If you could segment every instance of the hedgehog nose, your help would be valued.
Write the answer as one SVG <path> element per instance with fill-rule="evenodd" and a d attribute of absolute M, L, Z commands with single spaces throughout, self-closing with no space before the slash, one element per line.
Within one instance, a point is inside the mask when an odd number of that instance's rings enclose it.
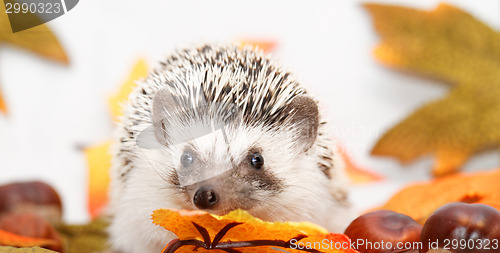
<path fill-rule="evenodd" d="M 195 205 L 200 209 L 210 209 L 214 207 L 217 203 L 218 201 L 218 197 L 211 187 L 208 187 L 204 186 L 200 188 L 196 191 L 196 192 L 193 199 Z"/>

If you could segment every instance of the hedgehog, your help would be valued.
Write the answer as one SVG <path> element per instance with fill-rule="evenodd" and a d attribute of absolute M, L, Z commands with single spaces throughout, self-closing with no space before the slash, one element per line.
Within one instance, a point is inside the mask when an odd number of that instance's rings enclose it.
<path fill-rule="evenodd" d="M 176 236 L 151 222 L 151 215 L 154 210 L 162 208 L 201 210 L 220 215 L 235 209 L 244 209 L 254 216 L 266 221 L 310 221 L 337 233 L 346 224 L 345 213 L 349 205 L 343 171 L 343 163 L 328 132 L 328 126 L 318 106 L 318 102 L 294 77 L 261 51 L 248 47 L 242 48 L 235 45 L 205 45 L 177 51 L 158 64 L 144 80 L 140 81 L 124 107 L 124 115 L 117 129 L 111 173 L 110 212 L 112 218 L 109 230 L 111 246 L 114 252 L 160 252 L 169 239 Z"/>

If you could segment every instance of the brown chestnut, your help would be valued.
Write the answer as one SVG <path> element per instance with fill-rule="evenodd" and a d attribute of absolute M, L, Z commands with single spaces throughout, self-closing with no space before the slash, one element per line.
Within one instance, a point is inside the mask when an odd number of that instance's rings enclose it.
<path fill-rule="evenodd" d="M 408 216 L 388 210 L 378 210 L 363 215 L 354 220 L 347 228 L 344 233 L 351 239 L 351 241 L 358 251 L 365 253 L 394 252 L 418 252 L 412 247 L 419 243 L 422 226 Z"/>
<path fill-rule="evenodd" d="M 0 229 L 6 231 L 19 235 L 34 238 L 52 239 L 54 243 L 44 247 L 52 250 L 60 252 L 62 251 L 62 241 L 60 236 L 53 226 L 50 224 L 43 218 L 33 213 L 11 213 L 0 216 Z"/>
<path fill-rule="evenodd" d="M 53 224 L 56 224 L 60 222 L 62 214 L 62 206 L 60 198 L 57 192 L 49 185 L 45 183 L 37 181 L 30 182 L 23 182 L 13 183 L 1 186 L 0 187 L 0 214 L 14 212 L 14 213 L 31 212 L 38 214 Z"/>
<path fill-rule="evenodd" d="M 491 206 L 481 204 L 451 203 L 441 207 L 430 216 L 425 223 L 421 235 L 421 240 L 423 247 L 421 252 L 424 253 L 431 249 L 445 249 L 454 253 L 487 253 L 500 252 L 500 212 Z"/>

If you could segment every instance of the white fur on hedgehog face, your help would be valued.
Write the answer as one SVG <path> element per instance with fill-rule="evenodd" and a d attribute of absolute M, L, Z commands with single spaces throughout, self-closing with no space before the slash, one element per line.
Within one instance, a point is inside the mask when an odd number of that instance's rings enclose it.
<path fill-rule="evenodd" d="M 322 172 L 318 170 L 314 160 L 308 156 L 296 142 L 293 128 L 287 127 L 280 129 L 267 129 L 263 126 L 250 127 L 233 123 L 203 136 L 158 149 L 141 149 L 136 164 L 139 169 L 134 173 L 141 174 L 131 178 L 131 184 L 144 184 L 138 187 L 142 193 L 139 202 L 153 210 L 158 208 L 199 209 L 193 202 L 194 195 L 197 189 L 207 185 L 213 188 L 219 197 L 217 205 L 204 211 L 222 215 L 233 209 L 241 208 L 262 219 L 271 221 L 284 220 L 309 220 L 318 222 L 317 217 L 324 217 L 324 213 L 317 209 L 326 201 L 330 201 L 329 193 L 324 189 L 328 189 L 328 180 Z M 191 135 L 195 137 L 200 128 L 212 127 L 208 121 L 176 125 L 171 126 L 170 136 L 182 136 Z M 194 159 L 202 162 L 192 163 L 198 167 L 183 168 L 181 158 L 186 151 L 190 152 Z M 264 158 L 264 165 L 259 170 L 251 166 L 251 155 L 257 152 Z M 177 174 L 178 185 L 172 183 L 173 174 Z"/>

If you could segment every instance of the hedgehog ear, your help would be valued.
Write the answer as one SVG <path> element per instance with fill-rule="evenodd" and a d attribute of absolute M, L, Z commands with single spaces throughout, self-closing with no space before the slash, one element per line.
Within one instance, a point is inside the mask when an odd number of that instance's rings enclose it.
<path fill-rule="evenodd" d="M 147 149 L 158 149 L 167 146 L 167 108 L 170 108 L 169 104 L 173 103 L 174 101 L 173 97 L 165 90 L 159 90 L 153 98 L 152 109 L 152 125 L 146 128 L 138 134 L 136 138 L 136 142 L 139 147 Z"/>
<path fill-rule="evenodd" d="M 152 118 L 154 135 L 159 143 L 163 145 L 167 144 L 169 120 L 168 115 L 178 112 L 179 106 L 169 91 L 165 89 L 157 91 L 153 99 L 152 112 Z"/>
<path fill-rule="evenodd" d="M 299 95 L 292 100 L 290 104 L 286 108 L 285 112 L 292 115 L 291 120 L 292 125 L 297 126 L 297 131 L 298 137 L 297 139 L 301 146 L 303 146 L 305 151 L 309 150 L 314 143 L 316 139 L 319 125 L 319 112 L 317 104 L 315 100 L 305 95 Z"/>

